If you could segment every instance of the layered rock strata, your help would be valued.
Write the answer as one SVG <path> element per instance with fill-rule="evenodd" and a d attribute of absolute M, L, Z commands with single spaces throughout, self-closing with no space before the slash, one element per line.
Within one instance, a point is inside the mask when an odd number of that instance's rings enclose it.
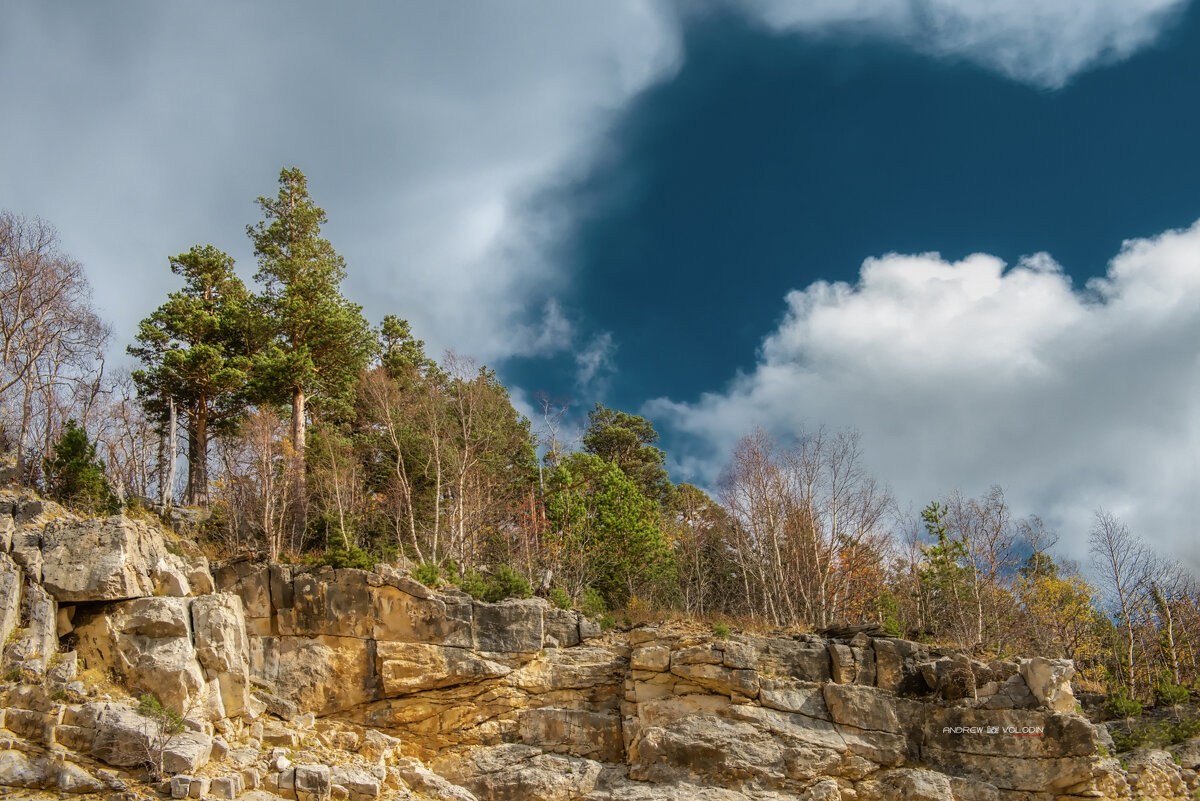
<path fill-rule="evenodd" d="M 126 519 L 78 520 L 48 502 L 0 496 L 0 633 L 7 642 L 0 751 L 0 784 L 53 794 L 137 792 L 149 763 L 164 772 L 157 790 L 173 797 L 327 799 L 438 798 L 462 801 L 687 799 L 849 801 L 1045 801 L 1090 798 L 1190 798 L 1197 788 L 1200 741 L 1185 742 L 1173 752 L 1145 751 L 1110 759 L 1104 731 L 1074 713 L 1070 663 L 1039 658 L 985 663 L 898 639 L 859 635 L 841 640 L 783 633 L 716 638 L 683 624 L 604 633 L 588 619 L 535 598 L 485 605 L 454 589 L 435 592 L 395 569 L 336 570 L 236 561 L 212 566 L 167 544 L 159 527 Z M 134 710 L 125 693 L 149 694 L 186 717 L 182 732 L 169 731 Z"/>

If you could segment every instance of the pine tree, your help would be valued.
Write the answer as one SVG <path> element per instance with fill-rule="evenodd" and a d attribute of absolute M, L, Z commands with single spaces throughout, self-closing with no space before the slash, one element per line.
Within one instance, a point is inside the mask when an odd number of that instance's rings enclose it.
<path fill-rule="evenodd" d="M 326 222 L 326 213 L 310 199 L 305 175 L 297 168 L 285 168 L 280 172 L 278 196 L 257 198 L 266 219 L 247 228 L 260 267 L 254 278 L 264 285 L 260 311 L 274 334 L 254 365 L 256 395 L 262 400 L 292 404 L 292 445 L 302 468 L 304 458 L 306 423 L 312 405 L 318 412 L 335 415 L 349 410 L 355 381 L 366 364 L 373 342 L 360 308 L 341 295 L 340 284 L 346 273 L 343 259 L 321 235 L 320 226 Z"/>
<path fill-rule="evenodd" d="M 207 454 L 211 438 L 234 430 L 245 408 L 243 390 L 247 379 L 248 355 L 255 347 L 254 321 L 249 312 L 249 292 L 233 270 L 234 260 L 211 245 L 198 246 L 169 260 L 172 272 L 186 280 L 184 289 L 170 294 L 167 301 L 140 324 L 136 343 L 127 350 L 142 361 L 147 367 L 132 374 L 148 413 L 162 425 L 168 425 L 169 404 L 172 399 L 184 418 L 188 440 L 188 477 L 186 497 L 188 505 L 206 504 L 208 487 Z"/>
<path fill-rule="evenodd" d="M 106 464 L 96 457 L 96 444 L 90 441 L 85 430 L 73 420 L 68 420 L 54 449 L 53 456 L 45 459 L 43 467 L 48 495 L 76 510 L 91 514 L 116 514 L 120 512 L 120 501 L 111 489 L 104 474 Z"/>

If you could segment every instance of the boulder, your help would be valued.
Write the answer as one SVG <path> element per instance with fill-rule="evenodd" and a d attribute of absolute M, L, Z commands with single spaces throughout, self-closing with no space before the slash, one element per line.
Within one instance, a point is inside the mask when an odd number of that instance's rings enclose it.
<path fill-rule="evenodd" d="M 1054 712 L 1069 712 L 1074 710 L 1075 701 L 1070 681 L 1075 672 L 1073 664 L 1069 659 L 1049 659 L 1037 656 L 1029 660 L 1020 660 L 1020 674 L 1039 703 Z"/>
<path fill-rule="evenodd" d="M 503 601 L 495 604 L 477 602 L 473 605 L 475 648 L 483 652 L 533 654 L 542 648 L 544 634 L 543 623 L 543 611 L 550 606 L 545 600 L 535 598 Z"/>
<path fill-rule="evenodd" d="M 897 769 L 884 772 L 859 786 L 859 796 L 884 801 L 955 801 L 948 777 L 934 771 L 907 769 Z"/>
<path fill-rule="evenodd" d="M 410 758 L 399 759 L 389 770 L 389 775 L 393 773 L 408 786 L 426 796 L 443 801 L 479 801 L 475 795 L 465 788 L 457 785 L 421 765 L 417 760 Z"/>
<path fill-rule="evenodd" d="M 827 683 L 823 687 L 824 698 L 832 718 L 838 724 L 852 726 L 858 729 L 899 733 L 901 729 L 894 707 L 892 698 L 873 688 L 855 685 Z"/>
<path fill-rule="evenodd" d="M 22 579 L 21 570 L 7 553 L 0 553 L 0 643 L 7 642 L 14 629 L 20 624 L 20 598 Z"/>
<path fill-rule="evenodd" d="M 155 588 L 151 575 L 154 565 L 168 555 L 160 531 L 144 522 L 132 520 L 123 516 L 114 516 L 106 519 L 79 520 L 59 519 L 47 523 L 41 537 L 43 586 L 60 602 L 109 601 L 153 595 Z"/>
<path fill-rule="evenodd" d="M 76 618 L 77 651 L 89 668 L 108 669 L 123 677 L 133 694 L 150 693 L 162 703 L 182 713 L 204 702 L 203 691 L 207 684 L 193 646 L 190 608 L 192 598 L 147 597 L 108 605 L 100 609 L 78 610 Z"/>
<path fill-rule="evenodd" d="M 385 697 L 395 697 L 419 691 L 445 687 L 504 676 L 511 672 L 509 668 L 481 657 L 467 649 L 426 644 L 383 642 L 377 644 L 378 671 Z"/>
<path fill-rule="evenodd" d="M 554 751 L 611 763 L 623 761 L 624 750 L 620 717 L 616 715 L 582 710 L 542 707 L 521 711 L 518 720 L 518 731 L 522 743 Z"/>
<path fill-rule="evenodd" d="M 185 731 L 171 736 L 160 742 L 162 746 L 162 766 L 165 774 L 190 773 L 207 764 L 211 756 L 213 745 L 212 737 L 201 732 Z"/>
<path fill-rule="evenodd" d="M 331 795 L 331 772 L 329 767 L 325 765 L 308 764 L 310 765 L 298 765 L 294 770 L 294 782 L 293 787 L 297 801 L 327 801 Z"/>
<path fill-rule="evenodd" d="M 133 709 L 122 705 L 106 703 L 89 705 L 88 713 L 94 716 L 94 733 L 90 752 L 92 756 L 116 767 L 130 767 L 143 764 L 149 759 L 152 752 L 152 744 L 157 731 L 152 721 L 140 715 Z"/>
<path fill-rule="evenodd" d="M 15 749 L 0 750 L 0 786 L 34 789 L 48 788 L 54 783 L 54 769 L 45 758 L 32 757 Z"/>
<path fill-rule="evenodd" d="M 594 789 L 601 770 L 600 764 L 590 760 L 542 753 L 537 749 L 516 743 L 478 748 L 464 758 L 454 757 L 436 760 L 433 768 L 447 779 L 468 789 L 480 801 L 525 801 L 532 798 L 541 801 L 574 801 L 587 795 Z"/>
<path fill-rule="evenodd" d="M 175 597 L 185 597 L 193 593 L 186 576 L 184 564 L 179 557 L 169 553 L 154 564 L 151 571 L 151 576 L 155 589 L 155 595 Z"/>
<path fill-rule="evenodd" d="M 198 597 L 192 603 L 192 619 L 197 660 L 211 679 L 216 679 L 219 683 L 221 701 L 227 716 L 234 717 L 242 714 L 250 684 L 249 667 L 249 645 L 240 597 L 231 593 L 218 593 Z"/>

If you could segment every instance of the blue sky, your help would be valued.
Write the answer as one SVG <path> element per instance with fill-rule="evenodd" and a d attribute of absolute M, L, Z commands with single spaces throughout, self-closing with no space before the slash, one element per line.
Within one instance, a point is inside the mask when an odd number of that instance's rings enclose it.
<path fill-rule="evenodd" d="M 391 312 L 408 318 L 435 354 L 449 347 L 497 367 L 521 408 L 535 417 L 537 392 L 567 401 L 578 417 L 597 400 L 652 417 L 663 432 L 674 477 L 714 488 L 730 447 L 756 424 L 785 437 L 815 425 L 859 428 L 870 466 L 909 508 L 956 489 L 972 495 L 1000 483 L 1019 514 L 1039 513 L 1062 533 L 1065 552 L 1081 558 L 1092 512 L 1102 504 L 1166 550 L 1195 559 L 1200 438 L 1200 198 L 1200 7 L 1185 0 L 995 0 L 847 0 L 570 4 L 520 0 L 505 4 L 358 3 L 349 10 L 320 4 L 6 4 L 0 11 L 0 75 L 9 89 L 0 141 L 0 207 L 50 219 L 89 272 L 122 349 L 137 324 L 173 287 L 166 257 L 207 241 L 232 253 L 247 277 L 254 268 L 244 230 L 284 164 L 302 167 L 331 220 L 325 232 L 348 261 L 347 291 L 374 321 Z"/>

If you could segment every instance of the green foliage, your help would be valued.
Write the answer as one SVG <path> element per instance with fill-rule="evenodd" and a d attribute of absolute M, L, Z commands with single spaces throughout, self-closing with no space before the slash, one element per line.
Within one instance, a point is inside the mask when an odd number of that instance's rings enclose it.
<path fill-rule="evenodd" d="M 379 562 L 378 557 L 368 551 L 351 544 L 348 549 L 339 547 L 330 548 L 322 553 L 313 555 L 305 559 L 306 563 L 315 567 L 328 565 L 336 569 L 347 568 L 355 568 L 365 570 L 372 570 Z"/>
<path fill-rule="evenodd" d="M 1108 698 L 1105 704 L 1105 710 L 1112 718 L 1126 719 L 1140 716 L 1143 711 L 1143 704 L 1136 699 L 1131 698 L 1126 688 L 1120 687 Z"/>
<path fill-rule="evenodd" d="M 563 609 L 567 609 L 571 607 L 571 599 L 567 592 L 560 587 L 554 587 L 550 590 L 549 599 L 556 608 Z"/>
<path fill-rule="evenodd" d="M 502 565 L 488 573 L 481 573 L 469 567 L 464 569 L 455 583 L 475 599 L 493 603 L 510 598 L 527 598 L 532 597 L 531 585 L 522 575 L 507 565 Z"/>
<path fill-rule="evenodd" d="M 941 635 L 952 628 L 952 623 L 974 596 L 976 589 L 972 583 L 971 574 L 966 565 L 968 555 L 965 542 L 950 537 L 945 521 L 946 508 L 934 501 L 921 512 L 928 534 L 936 539 L 936 543 L 923 549 L 925 556 L 925 565 L 920 571 L 920 581 L 930 602 L 932 618 L 941 628 L 936 632 Z"/>
<path fill-rule="evenodd" d="M 428 587 L 435 588 L 439 581 L 441 574 L 439 566 L 435 563 L 426 561 L 422 563 L 412 570 L 411 574 L 413 578 Z"/>
<path fill-rule="evenodd" d="M 181 733 L 184 729 L 184 721 L 182 715 L 177 711 L 164 705 L 154 696 L 150 694 L 143 694 L 139 700 L 138 713 L 158 724 L 162 733 L 169 735 Z"/>
<path fill-rule="evenodd" d="M 590 618 L 596 618 L 604 614 L 607 610 L 607 606 L 603 597 L 594 587 L 588 587 L 584 592 L 580 605 L 580 609 L 584 615 Z"/>
<path fill-rule="evenodd" d="M 186 279 L 184 289 L 170 293 L 166 302 L 140 323 L 135 343 L 127 349 L 146 366 L 132 375 L 149 418 L 164 427 L 169 419 L 169 400 L 173 400 L 188 433 L 188 503 L 201 503 L 207 496 L 207 448 L 210 438 L 235 431 L 246 405 L 242 392 L 247 379 L 248 354 L 259 345 L 261 326 L 251 312 L 251 296 L 234 270 L 234 260 L 211 245 L 197 246 L 170 259 L 171 272 Z"/>
<path fill-rule="evenodd" d="M 436 370 L 436 364 L 424 353 L 424 342 L 413 335 L 408 321 L 389 314 L 384 317 L 381 325 L 376 334 L 378 356 L 382 367 L 393 380 L 412 380 Z"/>
<path fill-rule="evenodd" d="M 898 599 L 889 591 L 885 590 L 876 598 L 876 608 L 885 633 L 892 637 L 901 637 L 903 633 L 900 621 L 900 609 Z"/>
<path fill-rule="evenodd" d="M 1123 752 L 1142 747 L 1164 748 L 1191 738 L 1200 735 L 1200 717 L 1192 716 L 1158 719 L 1154 720 L 1144 719 L 1129 721 L 1124 726 L 1112 727 L 1111 733 L 1117 752 Z"/>
<path fill-rule="evenodd" d="M 616 621 L 611 615 L 604 613 L 598 617 L 597 622 L 603 631 L 610 631 L 616 627 Z"/>
<path fill-rule="evenodd" d="M 728 639 L 731 633 L 729 626 L 723 623 L 718 622 L 713 624 L 712 629 L 713 636 L 719 639 Z"/>
<path fill-rule="evenodd" d="M 498 600 L 505 598 L 520 598 L 524 599 L 533 597 L 530 584 L 519 572 L 507 565 L 500 565 L 491 573 L 491 578 L 500 596 Z"/>
<path fill-rule="evenodd" d="M 654 445 L 660 439 L 651 422 L 641 417 L 614 410 L 597 403 L 588 415 L 589 425 L 582 439 L 585 451 L 617 465 L 645 497 L 659 503 L 667 503 L 673 490 L 664 467 L 666 454 Z"/>
<path fill-rule="evenodd" d="M 254 369 L 254 389 L 257 399 L 293 403 L 293 413 L 306 411 L 304 405 L 310 398 L 315 410 L 335 415 L 349 411 L 353 387 L 372 350 L 372 336 L 358 306 L 342 297 L 340 285 L 346 274 L 343 259 L 321 235 L 321 225 L 327 221 L 325 211 L 314 204 L 308 193 L 307 179 L 298 168 L 285 169 L 280 172 L 278 197 L 257 199 L 265 220 L 247 228 L 259 266 L 255 279 L 264 285 L 259 317 L 270 326 L 269 344 L 257 354 Z"/>
<path fill-rule="evenodd" d="M 663 520 L 656 503 L 645 496 L 615 462 L 607 462 L 594 454 L 574 453 L 551 471 L 545 503 L 546 517 L 558 540 L 556 545 L 572 556 L 579 585 L 591 586 L 601 593 L 608 608 L 621 608 L 632 597 L 650 598 L 664 595 L 662 588 L 669 585 L 675 574 L 674 558 L 663 534 Z"/>
<path fill-rule="evenodd" d="M 48 495 L 77 511 L 88 514 L 119 514 L 120 502 L 109 486 L 104 474 L 105 467 L 104 462 L 96 457 L 96 445 L 89 440 L 86 431 L 73 420 L 68 420 L 54 449 L 53 458 L 45 457 L 43 466 Z"/>
<path fill-rule="evenodd" d="M 1174 706 L 1185 703 L 1189 700 L 1190 694 L 1188 687 L 1173 683 L 1169 677 L 1163 676 L 1152 686 L 1156 705 L 1161 706 Z"/>

